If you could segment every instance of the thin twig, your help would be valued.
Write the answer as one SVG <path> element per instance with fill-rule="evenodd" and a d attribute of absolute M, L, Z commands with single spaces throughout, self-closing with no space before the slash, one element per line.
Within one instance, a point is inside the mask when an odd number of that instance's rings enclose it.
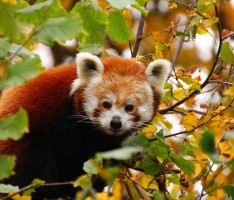
<path fill-rule="evenodd" d="M 234 102 L 234 99 L 232 99 L 232 101 L 222 110 L 218 113 L 212 116 L 209 120 L 198 125 L 192 129 L 179 132 L 172 134 L 171 134 L 164 136 L 164 138 L 168 138 L 171 137 L 176 136 L 187 133 L 191 133 L 195 131 L 195 130 L 208 123 L 215 117 L 221 114 L 230 107 L 231 107 L 233 102 Z"/>
<path fill-rule="evenodd" d="M 28 37 L 18 49 L 13 53 L 9 59 L 10 61 L 11 62 L 16 55 L 21 51 L 21 49 L 25 47 L 27 43 L 31 40 L 33 36 L 37 34 L 38 30 L 38 26 L 43 22 L 43 20 L 47 13 L 50 7 L 51 6 L 49 6 L 45 8 L 44 13 L 45 14 L 41 15 L 37 23 L 38 24 L 35 24 Z"/>
<path fill-rule="evenodd" d="M 137 33 L 134 47 L 132 51 L 132 58 L 135 58 L 139 49 L 140 43 L 142 39 L 144 24 L 145 20 L 145 16 L 141 13 L 141 17 L 139 23 Z M 145 6 L 146 8 L 146 3 Z"/>
<path fill-rule="evenodd" d="M 185 36 L 181 36 L 179 42 L 179 44 L 178 45 L 172 61 L 172 65 L 174 66 L 175 65 L 179 55 L 182 48 L 183 43 L 185 38 Z M 186 28 L 185 26 L 184 32 L 186 32 L 188 28 L 193 17 L 190 17 L 187 23 L 186 24 Z"/>
<path fill-rule="evenodd" d="M 29 185 L 22 188 L 18 191 L 10 195 L 8 195 L 2 198 L 1 200 L 9 200 L 16 195 L 21 193 L 27 190 L 36 188 L 41 187 L 56 186 L 69 185 L 73 185 L 74 183 L 73 181 L 70 181 L 66 182 L 62 182 L 48 183 L 33 185 Z"/>
<path fill-rule="evenodd" d="M 222 41 L 221 29 L 220 20 L 217 24 L 219 32 L 219 44 L 215 60 L 211 69 L 207 77 L 203 83 L 200 85 L 201 89 L 203 89 L 209 82 L 211 77 L 218 62 L 220 51 L 221 51 Z M 176 107 L 180 105 L 193 96 L 199 93 L 199 91 L 193 91 L 193 92 L 188 95 L 188 96 L 183 99 L 179 101 L 167 108 L 159 110 L 160 115 L 161 114 L 164 114 L 172 110 Z M 218 10 L 216 4 L 215 7 L 216 16 L 219 17 L 218 14 Z"/>

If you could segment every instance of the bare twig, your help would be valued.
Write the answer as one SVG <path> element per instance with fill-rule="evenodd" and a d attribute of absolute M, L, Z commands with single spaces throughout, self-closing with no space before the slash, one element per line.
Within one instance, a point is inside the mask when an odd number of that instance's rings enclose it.
<path fill-rule="evenodd" d="M 178 58 L 180 52 L 182 48 L 183 43 L 185 38 L 185 36 L 181 36 L 179 42 L 179 44 L 178 45 L 172 61 L 172 65 L 174 66 L 175 65 Z M 191 16 L 186 24 L 186 28 L 185 26 L 184 32 L 186 32 L 189 26 L 192 19 L 192 18 Z"/>
<path fill-rule="evenodd" d="M 75 183 L 72 181 L 68 181 L 70 182 L 62 182 L 48 183 L 33 185 L 29 185 L 20 189 L 20 190 L 10 195 L 8 195 L 2 198 L 1 200 L 9 200 L 16 195 L 22 193 L 27 190 L 36 188 L 41 187 L 56 186 L 68 185 L 72 185 Z"/>
<path fill-rule="evenodd" d="M 217 24 L 219 32 L 219 44 L 215 60 L 211 69 L 207 77 L 204 82 L 200 86 L 202 90 L 209 82 L 211 77 L 218 62 L 220 51 L 221 51 L 222 41 L 221 29 L 220 20 Z M 188 96 L 183 99 L 179 101 L 167 108 L 159 110 L 160 115 L 161 114 L 164 114 L 172 110 L 176 107 L 180 105 L 193 96 L 199 93 L 199 91 L 193 91 L 193 92 L 188 95 Z M 216 16 L 219 17 L 218 14 L 218 10 L 216 4 L 215 7 Z"/>
<path fill-rule="evenodd" d="M 220 80 L 221 81 L 217 80 L 210 80 L 209 83 L 214 83 L 227 85 L 232 86 L 234 83 L 222 81 Z"/>

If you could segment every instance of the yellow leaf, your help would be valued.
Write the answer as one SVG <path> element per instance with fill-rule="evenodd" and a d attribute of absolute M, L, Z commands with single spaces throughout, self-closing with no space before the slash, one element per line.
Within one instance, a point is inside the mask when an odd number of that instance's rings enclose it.
<path fill-rule="evenodd" d="M 169 9 L 173 9 L 178 7 L 179 6 L 175 3 L 173 3 L 169 5 Z"/>
<path fill-rule="evenodd" d="M 226 90 L 224 92 L 225 95 L 230 96 L 233 98 L 234 98 L 234 84 L 231 86 Z"/>
<path fill-rule="evenodd" d="M 137 183 L 144 188 L 146 188 L 150 190 L 150 189 L 153 190 L 157 190 L 158 188 L 157 182 L 156 184 L 154 180 L 154 179 L 155 178 L 149 175 L 147 175 L 143 173 L 139 173 L 134 180 Z"/>
<path fill-rule="evenodd" d="M 100 192 L 102 193 L 97 193 L 96 196 L 98 200 L 121 200 L 121 197 L 120 199 L 116 199 L 112 196 L 110 196 L 110 194 L 106 192 Z M 84 199 L 87 200 L 92 200 L 94 199 L 89 197 L 89 199 Z M 120 190 L 119 193 L 121 194 Z"/>
<path fill-rule="evenodd" d="M 213 118 L 212 119 L 209 125 L 212 129 L 212 127 L 215 128 L 221 128 L 221 129 L 225 128 L 227 124 L 222 116 L 218 115 Z"/>
<path fill-rule="evenodd" d="M 224 141 L 226 142 L 221 142 L 219 143 L 220 155 L 221 155 L 227 159 L 232 160 L 234 157 L 234 149 L 232 148 L 232 144 L 228 141 Z"/>
<path fill-rule="evenodd" d="M 197 30 L 197 34 L 199 34 L 204 35 L 202 34 L 207 34 L 208 31 L 203 27 L 204 26 L 199 25 Z"/>
<path fill-rule="evenodd" d="M 180 123 L 184 126 L 186 130 L 190 130 L 194 128 L 198 123 L 198 118 L 194 112 L 191 112 L 189 113 L 185 116 L 183 117 Z"/>
<path fill-rule="evenodd" d="M 155 132 L 157 131 L 157 127 L 154 125 L 149 125 L 147 126 L 142 129 L 142 133 L 148 138 L 153 137 Z"/>
<path fill-rule="evenodd" d="M 132 23 L 132 14 L 130 10 L 126 9 L 125 8 L 122 12 L 125 17 L 126 20 L 129 26 L 131 27 Z"/>
<path fill-rule="evenodd" d="M 13 6 L 14 5 L 16 5 L 17 1 L 18 0 L 1 0 L 2 3 L 7 3 Z"/>
<path fill-rule="evenodd" d="M 195 101 L 195 96 L 194 96 L 190 98 L 185 102 L 186 106 L 190 107 L 191 109 L 194 105 Z"/>
<path fill-rule="evenodd" d="M 115 179 L 115 181 L 113 187 L 112 194 L 113 192 L 113 200 L 121 200 L 122 198 L 122 191 L 121 193 L 122 189 L 122 185 L 119 179 Z"/>
<path fill-rule="evenodd" d="M 164 120 L 162 122 L 166 129 L 167 128 L 169 130 L 173 127 L 172 123 L 168 122 L 170 121 Z"/>
<path fill-rule="evenodd" d="M 181 100 L 186 97 L 185 91 L 182 89 L 176 89 L 178 90 L 174 90 L 173 92 L 173 96 L 176 100 L 180 101 L 178 100 Z"/>
<path fill-rule="evenodd" d="M 33 198 L 30 196 L 22 196 L 18 194 L 18 195 L 13 196 L 12 199 L 15 200 L 30 200 Z"/>

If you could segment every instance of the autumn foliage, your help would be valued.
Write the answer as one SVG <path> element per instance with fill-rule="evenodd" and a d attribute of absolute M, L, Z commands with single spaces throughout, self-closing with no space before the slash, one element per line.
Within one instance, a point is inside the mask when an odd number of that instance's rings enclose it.
<path fill-rule="evenodd" d="M 38 74 L 43 70 L 41 62 L 44 58 L 35 53 L 39 43 L 49 46 L 53 63 L 58 64 L 74 56 L 77 51 L 86 51 L 103 56 L 117 55 L 130 57 L 146 64 L 155 59 L 164 58 L 172 62 L 173 69 L 164 88 L 165 96 L 158 113 L 151 124 L 136 132 L 125 141 L 122 148 L 104 153 L 97 153 L 95 157 L 84 163 L 84 170 L 88 173 L 66 184 L 72 184 L 83 189 L 77 195 L 77 199 L 108 199 L 112 200 L 125 199 L 182 199 L 186 200 L 195 199 L 234 199 L 234 107 L 234 55 L 233 51 L 234 21 L 234 5 L 227 1 L 200 0 L 196 1 L 152 0 L 92 0 L 79 1 L 47 0 L 43 1 L 9 0 L 0 0 L 0 87 L 14 86 L 26 83 L 28 79 Z M 0 140 L 10 139 L 19 140 L 28 130 L 28 119 L 25 111 L 22 110 L 6 119 L 0 119 Z M 0 198 L 5 199 L 31 199 L 30 195 L 36 187 L 49 187 L 54 184 L 49 184 L 41 180 L 34 180 L 32 184 L 25 188 L 19 188 L 15 186 L 0 184 Z M 16 159 L 14 155 L 0 155 L 0 181 L 13 174 Z M 110 186 L 105 192 L 97 193 L 92 187 L 91 174 L 99 174 Z M 114 166 L 103 166 L 103 160 L 117 159 L 121 164 Z M 65 45 L 65 41 L 75 39 L 73 46 Z"/>

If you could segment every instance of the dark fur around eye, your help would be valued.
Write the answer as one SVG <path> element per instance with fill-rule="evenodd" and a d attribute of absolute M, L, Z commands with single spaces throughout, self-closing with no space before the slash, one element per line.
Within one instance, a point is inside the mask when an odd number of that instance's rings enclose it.
<path fill-rule="evenodd" d="M 112 105 L 110 102 L 106 101 L 103 102 L 103 106 L 105 109 L 109 109 L 113 106 Z"/>
<path fill-rule="evenodd" d="M 128 112 L 130 112 L 134 110 L 134 106 L 132 104 L 128 104 L 125 106 L 125 110 Z"/>

